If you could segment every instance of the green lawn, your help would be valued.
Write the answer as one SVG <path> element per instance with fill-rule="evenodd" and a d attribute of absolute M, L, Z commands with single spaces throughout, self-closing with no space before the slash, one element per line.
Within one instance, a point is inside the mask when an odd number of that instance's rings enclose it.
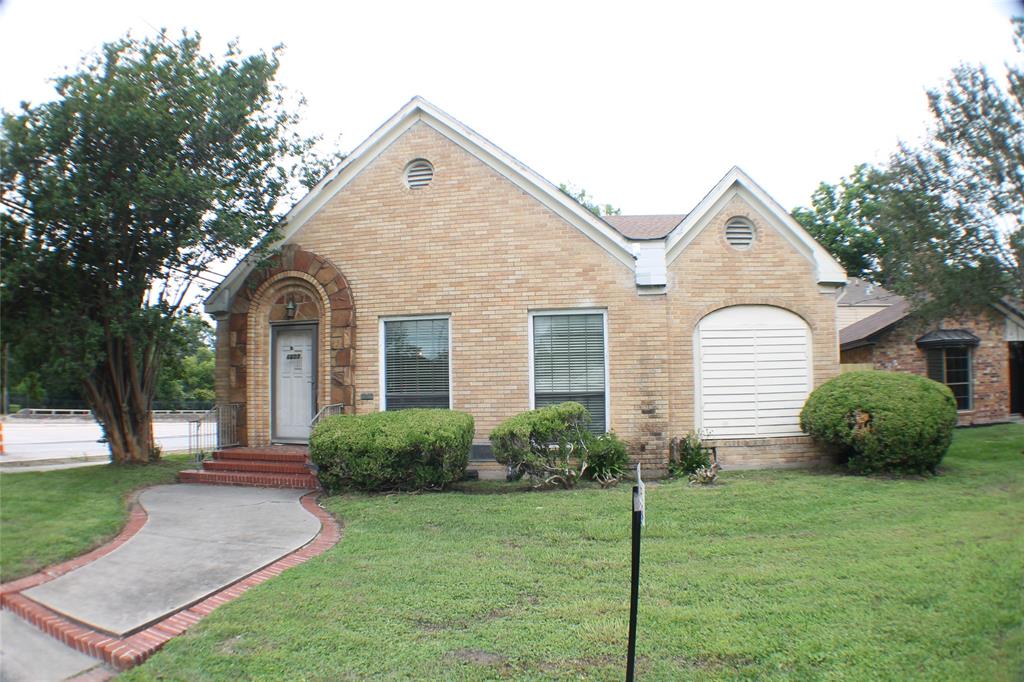
<path fill-rule="evenodd" d="M 177 471 L 192 463 L 186 456 L 174 456 L 150 466 L 129 466 L 99 465 L 43 472 L 7 473 L 0 475 L 0 581 L 5 582 L 34 572 L 43 567 L 80 555 L 110 539 L 118 533 L 127 520 L 126 496 L 132 491 L 150 485 L 173 482 Z"/>
<path fill-rule="evenodd" d="M 725 473 L 720 486 L 698 490 L 678 481 L 650 487 L 642 567 L 638 673 L 641 679 L 872 679 L 1017 680 L 1024 674 L 1024 425 L 961 430 L 938 478 L 905 480 L 780 471 Z M 511 494 L 439 494 L 333 497 L 325 503 L 346 525 L 343 540 L 329 552 L 256 588 L 216 612 L 124 678 L 130 680 L 267 679 L 622 679 L 626 641 L 629 559 L 629 485 L 617 489 Z"/>

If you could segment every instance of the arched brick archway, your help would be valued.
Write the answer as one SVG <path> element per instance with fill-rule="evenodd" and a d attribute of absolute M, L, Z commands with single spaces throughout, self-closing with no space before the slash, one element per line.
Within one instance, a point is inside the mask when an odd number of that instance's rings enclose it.
<path fill-rule="evenodd" d="M 317 373 L 316 410 L 328 404 L 344 403 L 346 412 L 354 412 L 355 309 L 351 290 L 342 273 L 325 258 L 304 250 L 299 245 L 288 245 L 272 258 L 268 267 L 253 271 L 233 299 L 228 321 L 229 337 L 229 401 L 244 404 L 238 423 L 240 443 L 254 447 L 270 443 L 270 345 L 271 323 L 285 319 L 288 302 L 297 304 L 293 320 L 317 322 L 318 369 Z"/>

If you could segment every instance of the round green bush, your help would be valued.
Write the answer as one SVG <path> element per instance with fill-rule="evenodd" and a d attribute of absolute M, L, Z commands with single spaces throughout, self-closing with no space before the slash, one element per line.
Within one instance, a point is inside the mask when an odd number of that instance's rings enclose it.
<path fill-rule="evenodd" d="M 410 409 L 406 410 L 329 417 L 318 424 L 310 438 L 310 458 L 318 468 L 318 477 L 325 489 L 331 492 L 346 488 L 381 490 L 440 489 L 463 477 L 467 466 L 474 430 L 474 419 L 467 413 L 442 409 Z"/>
<path fill-rule="evenodd" d="M 802 429 L 816 439 L 836 447 L 847 459 L 848 468 L 859 473 L 888 472 L 914 473 L 934 472 L 948 449 L 957 421 L 956 402 L 949 388 L 937 382 L 911 374 L 883 371 L 856 371 L 843 374 L 825 383 L 814 391 L 804 405 L 800 419 Z"/>

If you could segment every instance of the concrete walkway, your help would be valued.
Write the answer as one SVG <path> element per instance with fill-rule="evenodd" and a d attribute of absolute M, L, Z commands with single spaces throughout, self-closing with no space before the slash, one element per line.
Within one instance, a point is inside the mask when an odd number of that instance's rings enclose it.
<path fill-rule="evenodd" d="M 67 646 L 41 632 L 5 609 L 0 615 L 0 682 L 47 682 L 64 680 L 97 668 L 108 669 L 102 662 Z"/>
<path fill-rule="evenodd" d="M 88 626 L 123 637 L 250 574 L 312 540 L 320 530 L 321 523 L 298 503 L 305 490 L 192 485 L 176 485 L 152 487 L 141 494 L 138 501 L 150 515 L 144 527 L 123 545 L 99 559 L 54 580 L 24 591 L 22 595 Z"/>

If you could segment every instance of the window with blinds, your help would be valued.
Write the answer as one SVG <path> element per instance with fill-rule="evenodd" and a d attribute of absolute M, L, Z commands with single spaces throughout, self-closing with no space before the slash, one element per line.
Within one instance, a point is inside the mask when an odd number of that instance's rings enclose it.
<path fill-rule="evenodd" d="M 607 430 L 606 407 L 604 317 L 602 313 L 573 314 L 549 314 L 533 316 L 533 345 L 534 401 L 535 407 L 542 407 L 568 401 L 583 403 L 591 415 L 590 431 L 601 434 Z"/>
<path fill-rule="evenodd" d="M 411 408 L 450 408 L 449 356 L 449 321 L 446 317 L 434 319 L 392 320 L 383 322 L 384 344 L 384 376 L 385 410 L 397 410 Z"/>
<path fill-rule="evenodd" d="M 966 347 L 950 347 L 948 348 L 932 348 L 927 351 L 927 367 L 928 377 L 933 380 L 947 385 L 952 391 L 956 400 L 958 410 L 972 410 L 971 379 L 971 358 L 970 349 Z"/>

